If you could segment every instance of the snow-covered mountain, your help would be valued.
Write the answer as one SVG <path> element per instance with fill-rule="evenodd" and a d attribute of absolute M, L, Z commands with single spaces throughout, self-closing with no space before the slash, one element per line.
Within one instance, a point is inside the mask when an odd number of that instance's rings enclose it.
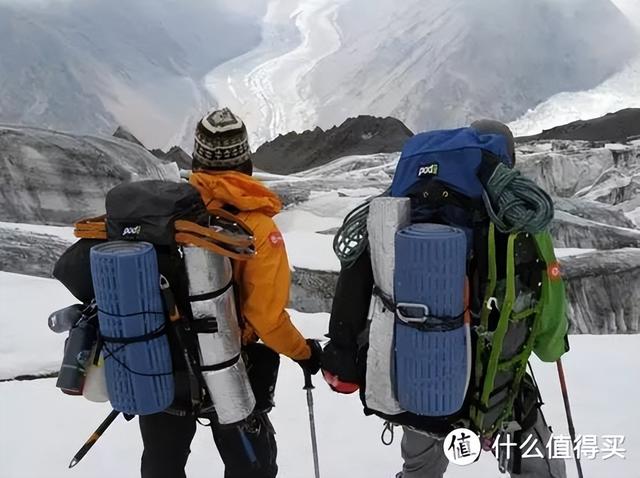
<path fill-rule="evenodd" d="M 183 137 L 185 128 L 190 130 L 201 112 L 211 106 L 213 100 L 202 85 L 201 79 L 211 68 L 247 50 L 259 42 L 260 32 L 258 24 L 264 12 L 264 0 L 243 1 L 244 8 L 228 0 L 205 2 L 197 0 L 44 0 L 38 1 L 4 0 L 0 3 L 0 122 L 38 126 L 89 134 L 111 133 L 119 123 L 125 125 L 152 147 L 164 147 L 176 137 Z"/>
<path fill-rule="evenodd" d="M 247 120 L 254 148 L 279 134 L 341 124 L 346 118 L 364 114 L 398 117 L 415 131 L 462 124 L 479 116 L 491 116 L 511 121 L 560 92 L 590 90 L 615 75 L 604 88 L 611 93 L 623 88 L 633 91 L 635 66 L 619 73 L 639 52 L 637 37 L 628 18 L 639 12 L 630 0 L 534 0 L 529 2 L 457 0 L 379 0 L 373 9 L 369 0 L 267 0 L 235 1 L 121 0 L 1 0 L 0 9 L 0 121 L 86 133 L 109 133 L 122 123 L 151 147 L 165 147 L 170 143 L 189 147 L 195 118 L 216 103 L 229 105 Z M 592 107 L 587 100 L 544 107 L 525 118 L 517 131 L 530 132 L 550 116 L 577 104 Z M 622 6 L 628 17 L 616 9 L 612 1 Z"/>
<path fill-rule="evenodd" d="M 408 126 L 415 130 L 463 125 L 475 118 L 488 116 L 506 120 L 515 119 L 528 109 L 557 92 L 592 88 L 620 69 L 634 55 L 640 53 L 634 33 L 628 21 L 609 0 L 534 1 L 524 2 L 493 0 L 478 2 L 474 0 L 377 2 L 375 8 L 368 8 L 367 0 L 355 0 L 342 6 L 338 17 L 343 47 L 334 54 L 322 60 L 310 76 L 313 91 L 322 105 L 319 115 L 320 124 L 335 122 L 346 109 L 364 110 L 377 114 L 388 113 L 405 121 Z M 328 83 L 325 78 L 337 78 Z"/>
<path fill-rule="evenodd" d="M 490 116 L 510 122 L 556 93 L 592 89 L 621 70 L 640 50 L 637 33 L 628 18 L 609 0 L 535 0 L 530 2 L 457 0 L 380 0 L 373 9 L 369 0 L 300 0 L 288 3 L 271 3 L 263 25 L 263 40 L 257 48 L 214 69 L 207 77 L 208 90 L 222 103 L 228 104 L 245 118 L 251 132 L 254 147 L 282 133 L 340 124 L 345 118 L 362 114 L 398 117 L 416 132 L 430 128 L 464 125 L 474 118 Z"/>

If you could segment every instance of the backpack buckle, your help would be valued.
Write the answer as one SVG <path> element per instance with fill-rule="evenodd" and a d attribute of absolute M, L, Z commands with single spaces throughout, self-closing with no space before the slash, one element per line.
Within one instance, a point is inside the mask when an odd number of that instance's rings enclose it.
<path fill-rule="evenodd" d="M 489 310 L 494 310 L 494 308 L 500 312 L 500 308 L 497 297 L 490 297 L 487 302 L 485 307 Z"/>
<path fill-rule="evenodd" d="M 398 303 L 396 306 L 396 312 L 399 319 L 403 322 L 410 324 L 420 323 L 421 324 L 426 322 L 430 315 L 429 307 L 423 304 L 407 303 Z M 416 315 L 416 313 L 421 313 L 421 315 Z"/>

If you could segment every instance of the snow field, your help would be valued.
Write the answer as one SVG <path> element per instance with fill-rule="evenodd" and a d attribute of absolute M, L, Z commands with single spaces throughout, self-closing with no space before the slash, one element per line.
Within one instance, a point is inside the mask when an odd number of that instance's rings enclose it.
<path fill-rule="evenodd" d="M 79 397 L 65 396 L 55 388 L 54 378 L 34 381 L 0 383 L 0 477 L 5 478 L 105 478 L 138 476 L 141 442 L 135 421 L 127 423 L 120 417 L 82 462 L 72 470 L 67 469 L 68 462 L 87 437 L 108 414 L 108 405 L 90 403 Z M 640 410 L 637 406 L 637 397 L 640 391 L 640 372 L 635 365 L 640 357 L 640 336 L 577 336 L 571 338 L 572 350 L 564 360 L 576 427 L 578 434 L 607 435 L 625 435 L 626 459 L 584 461 L 585 476 L 628 478 L 637 478 L 640 465 Z M 327 478 L 346 476 L 356 478 L 391 478 L 402 467 L 399 452 L 400 431 L 396 429 L 396 439 L 392 447 L 381 445 L 382 421 L 374 417 L 363 417 L 357 395 L 344 396 L 332 393 L 317 375 L 314 395 L 322 477 Z M 3 331 L 0 352 L 3 375 L 57 369 L 62 355 L 61 337 L 47 330 L 46 319 L 50 311 L 74 302 L 55 281 L 1 273 L 0 282 L 5 307 L 0 322 Z M 277 406 L 271 416 L 278 434 L 280 478 L 312 478 L 313 471 L 305 394 L 302 389 L 303 379 L 299 366 L 283 357 L 276 395 Z M 554 365 L 534 360 L 534 367 L 546 405 L 544 411 L 556 434 L 568 434 L 563 406 Z M 187 469 L 189 478 L 221 476 L 222 466 L 208 430 L 199 426 Z M 492 455 L 484 454 L 479 462 L 464 469 L 451 464 L 446 478 L 499 477 Z M 291 310 L 293 319 L 305 336 L 320 338 L 326 333 L 328 314 L 303 314 Z M 39 296 L 38 305 L 12 299 L 18 292 L 27 297 Z M 567 462 L 569 477 L 576 476 L 572 462 Z"/>

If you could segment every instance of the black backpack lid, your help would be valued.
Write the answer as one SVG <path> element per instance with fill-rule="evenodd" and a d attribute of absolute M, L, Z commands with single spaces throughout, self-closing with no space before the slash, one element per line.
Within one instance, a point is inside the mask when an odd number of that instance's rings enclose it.
<path fill-rule="evenodd" d="M 109 191 L 106 198 L 107 228 L 107 235 L 110 240 L 143 240 L 158 245 L 170 245 L 174 243 L 174 222 L 178 219 L 186 219 L 195 221 L 206 213 L 206 208 L 197 189 L 185 182 L 171 182 L 159 180 L 147 180 L 118 185 Z"/>

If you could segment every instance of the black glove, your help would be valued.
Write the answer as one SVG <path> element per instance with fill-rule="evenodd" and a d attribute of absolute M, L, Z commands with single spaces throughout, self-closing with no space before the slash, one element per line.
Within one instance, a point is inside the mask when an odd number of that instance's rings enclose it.
<path fill-rule="evenodd" d="M 307 339 L 306 342 L 309 347 L 311 351 L 311 355 L 308 359 L 295 361 L 300 365 L 304 371 L 309 373 L 311 375 L 317 374 L 320 369 L 321 365 L 321 361 L 323 350 L 318 340 L 312 339 Z"/>

